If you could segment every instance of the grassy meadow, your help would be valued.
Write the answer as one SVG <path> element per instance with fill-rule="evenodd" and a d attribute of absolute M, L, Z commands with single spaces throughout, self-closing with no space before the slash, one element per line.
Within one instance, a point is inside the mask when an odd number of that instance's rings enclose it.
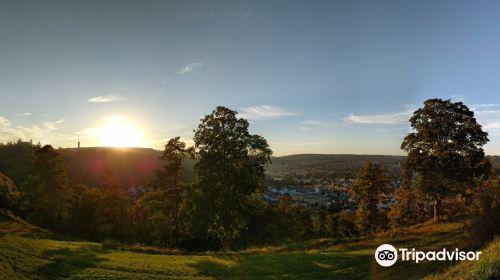
<path fill-rule="evenodd" d="M 459 274 L 459 279 L 493 279 L 500 271 L 500 241 L 496 242 L 484 251 L 481 262 L 475 263 L 464 262 L 455 266 L 449 262 L 399 263 L 389 268 L 383 268 L 377 265 L 373 258 L 374 249 L 385 241 L 397 246 L 415 247 L 426 250 L 444 248 L 462 248 L 465 242 L 461 224 L 428 224 L 412 227 L 404 232 L 378 235 L 373 238 L 339 242 L 329 239 L 322 239 L 305 243 L 253 248 L 235 252 L 166 255 L 149 248 L 147 253 L 140 253 L 132 251 L 106 249 L 101 243 L 55 240 L 45 230 L 31 226 L 19 219 L 15 220 L 5 215 L 0 215 L 0 272 L 2 279 L 237 279 L 419 279 L 427 276 L 431 279 L 450 279 Z"/>

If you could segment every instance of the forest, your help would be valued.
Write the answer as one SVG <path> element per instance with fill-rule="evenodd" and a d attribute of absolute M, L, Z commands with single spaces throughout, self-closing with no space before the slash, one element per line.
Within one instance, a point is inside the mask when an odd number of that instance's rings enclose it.
<path fill-rule="evenodd" d="M 220 106 L 201 119 L 193 138 L 194 146 L 189 147 L 178 136 L 170 139 L 161 152 L 146 150 L 124 150 L 111 156 L 98 148 L 60 149 L 23 140 L 0 144 L 0 207 L 9 210 L 33 224 L 62 236 L 102 242 L 113 248 L 133 244 L 142 244 L 177 250 L 194 251 L 241 249 L 253 246 L 312 240 L 324 237 L 348 239 L 370 236 L 383 232 L 399 231 L 429 221 L 436 223 L 461 222 L 470 238 L 471 246 L 482 247 L 500 233 L 500 181 L 482 148 L 488 141 L 488 135 L 476 121 L 473 111 L 461 102 L 429 98 L 413 115 L 409 121 L 413 131 L 402 140 L 401 149 L 407 153 L 406 157 L 386 157 L 387 161 L 371 160 L 360 163 L 353 158 L 359 169 L 349 190 L 356 209 L 350 210 L 337 205 L 315 209 L 294 207 L 289 197 L 283 197 L 275 206 L 262 199 L 266 169 L 273 160 L 271 148 L 264 136 L 249 134 L 249 121 L 239 118 L 236 111 Z M 395 160 L 401 167 L 401 185 L 391 189 L 387 164 Z M 394 202 L 388 210 L 378 207 L 382 197 L 394 197 Z M 331 161 L 329 168 L 335 169 L 335 161 Z M 277 161 L 286 162 L 286 157 Z"/>

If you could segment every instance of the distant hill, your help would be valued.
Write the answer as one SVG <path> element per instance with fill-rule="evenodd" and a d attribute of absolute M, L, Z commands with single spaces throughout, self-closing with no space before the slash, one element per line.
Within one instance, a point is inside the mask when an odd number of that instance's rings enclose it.
<path fill-rule="evenodd" d="M 94 147 L 90 148 L 82 148 L 78 149 L 74 148 L 62 149 L 58 150 L 67 166 L 70 177 L 76 182 L 85 184 L 91 186 L 102 186 L 111 183 L 128 188 L 131 187 L 137 187 L 146 184 L 155 174 L 155 172 L 162 166 L 161 152 L 153 149 L 145 148 L 115 148 Z M 193 177 L 193 170 L 194 162 L 190 160 L 185 162 L 185 171 L 182 179 L 187 179 Z"/>
<path fill-rule="evenodd" d="M 291 174 L 300 176 L 310 174 L 330 175 L 335 174 L 341 174 L 347 178 L 352 177 L 358 172 L 366 160 L 371 160 L 386 167 L 391 174 L 395 174 L 399 173 L 400 167 L 405 158 L 404 156 L 372 155 L 337 154 L 299 154 L 272 158 L 272 164 L 267 165 L 267 175 L 276 178 L 282 178 Z"/>
<path fill-rule="evenodd" d="M 58 150 L 66 163 L 70 176 L 74 181 L 92 186 L 101 186 L 113 182 L 126 188 L 144 185 L 153 177 L 156 171 L 162 164 L 161 151 L 147 148 L 115 148 L 93 147 L 91 148 L 66 148 Z M 357 172 L 367 159 L 386 166 L 392 172 L 398 172 L 406 156 L 373 155 L 336 154 L 298 154 L 271 158 L 273 163 L 266 166 L 267 175 L 273 177 L 279 177 L 287 173 L 302 174 L 306 173 Z M 182 180 L 189 181 L 194 175 L 194 160 L 186 160 L 184 164 L 185 171 Z M 494 166 L 500 166 L 500 156 L 487 156 Z"/>
<path fill-rule="evenodd" d="M 292 155 L 277 157 L 273 157 L 272 160 L 273 164 L 279 165 L 286 164 L 297 164 L 320 163 L 339 164 L 352 166 L 361 165 L 367 160 L 371 160 L 377 162 L 381 164 L 388 164 L 386 165 L 398 164 L 404 160 L 405 156 L 377 155 L 368 155 L 346 154 L 296 154 Z"/>
<path fill-rule="evenodd" d="M 71 180 L 91 186 L 102 186 L 112 183 L 128 188 L 144 185 L 151 179 L 162 164 L 161 151 L 147 148 L 117 148 L 94 147 L 90 148 L 64 148 L 58 150 L 67 166 Z M 404 156 L 368 155 L 338 154 L 298 154 L 272 158 L 272 164 L 267 165 L 267 174 L 271 176 L 277 176 L 282 173 L 294 172 L 298 173 L 312 171 L 357 171 L 368 158 L 389 168 L 398 168 L 400 163 L 404 160 Z M 194 175 L 194 160 L 186 160 L 184 164 L 185 171 L 182 180 L 189 181 Z"/>
<path fill-rule="evenodd" d="M 487 156 L 487 157 L 490 161 L 492 165 L 500 166 L 500 156 Z"/>
<path fill-rule="evenodd" d="M 371 160 L 379 164 L 383 165 L 390 170 L 399 170 L 406 157 L 407 156 L 377 155 L 338 154 L 297 154 L 295 155 L 291 155 L 272 158 L 272 164 L 269 164 L 267 168 L 268 174 L 271 175 L 278 172 L 282 173 L 286 171 L 290 172 L 321 171 L 330 171 L 334 170 L 339 172 L 348 171 L 358 171 L 366 160 Z M 500 156 L 487 156 L 491 163 L 496 169 L 500 169 Z"/>

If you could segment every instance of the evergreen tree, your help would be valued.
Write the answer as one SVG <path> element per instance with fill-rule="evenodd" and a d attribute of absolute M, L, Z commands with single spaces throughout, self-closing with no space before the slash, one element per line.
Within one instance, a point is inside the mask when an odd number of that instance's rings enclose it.
<path fill-rule="evenodd" d="M 164 165 L 157 173 L 155 177 L 149 185 L 149 189 L 140 200 L 139 204 L 147 214 L 145 218 L 148 220 L 151 233 L 157 239 L 164 240 L 171 246 L 179 246 L 181 222 L 181 213 L 185 191 L 184 184 L 179 181 L 183 171 L 182 162 L 187 158 L 192 156 L 192 149 L 186 148 L 186 144 L 180 140 L 180 137 L 176 137 L 169 140 L 161 157 L 164 161 Z"/>
<path fill-rule="evenodd" d="M 369 234 L 374 232 L 380 225 L 380 214 L 378 209 L 378 205 L 381 199 L 381 195 L 387 191 L 389 186 L 389 181 L 384 168 L 376 164 L 369 160 L 367 160 L 363 166 L 351 187 L 351 196 L 357 203 L 355 214 L 355 224 L 360 234 Z"/>
<path fill-rule="evenodd" d="M 35 151 L 40 148 L 40 145 L 34 145 L 31 141 L 27 142 L 20 140 L 14 142 L 0 143 L 0 172 L 11 179 L 21 192 L 24 192 L 31 171 L 30 162 Z"/>
<path fill-rule="evenodd" d="M 70 217 L 70 210 L 72 206 L 72 193 L 69 184 L 69 179 L 66 170 L 58 152 L 49 145 L 45 145 L 35 151 L 31 161 L 31 175 L 29 179 L 28 188 L 25 193 L 27 201 L 31 211 L 28 214 L 28 218 L 38 224 L 60 232 Z"/>

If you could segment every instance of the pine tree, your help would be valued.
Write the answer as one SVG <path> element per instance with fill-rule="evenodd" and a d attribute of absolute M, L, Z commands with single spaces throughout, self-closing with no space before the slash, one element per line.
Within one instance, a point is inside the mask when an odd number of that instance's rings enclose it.
<path fill-rule="evenodd" d="M 380 225 L 380 214 L 378 209 L 378 205 L 381 199 L 381 195 L 387 191 L 389 186 L 389 181 L 384 168 L 376 164 L 369 160 L 367 160 L 363 166 L 359 174 L 356 178 L 351 188 L 351 196 L 356 201 L 357 205 L 355 213 L 355 223 L 359 233 L 363 235 L 373 233 Z"/>
<path fill-rule="evenodd" d="M 72 193 L 70 188 L 68 175 L 62 160 L 58 152 L 50 145 L 46 145 L 36 150 L 31 160 L 31 176 L 27 184 L 31 190 L 26 192 L 27 200 L 32 210 L 27 214 L 31 220 L 38 224 L 58 231 L 62 230 L 65 224 L 69 220 L 72 204 Z"/>
<path fill-rule="evenodd" d="M 180 140 L 180 137 L 176 137 L 169 140 L 165 147 L 161 158 L 164 162 L 163 166 L 157 173 L 155 177 L 150 183 L 148 192 L 140 199 L 139 203 L 148 216 L 144 218 L 148 220 L 151 233 L 157 239 L 163 240 L 171 246 L 179 246 L 181 219 L 180 215 L 184 197 L 186 190 L 180 180 L 183 170 L 182 164 L 184 160 L 192 155 L 192 149 L 186 148 L 186 144 Z"/>

